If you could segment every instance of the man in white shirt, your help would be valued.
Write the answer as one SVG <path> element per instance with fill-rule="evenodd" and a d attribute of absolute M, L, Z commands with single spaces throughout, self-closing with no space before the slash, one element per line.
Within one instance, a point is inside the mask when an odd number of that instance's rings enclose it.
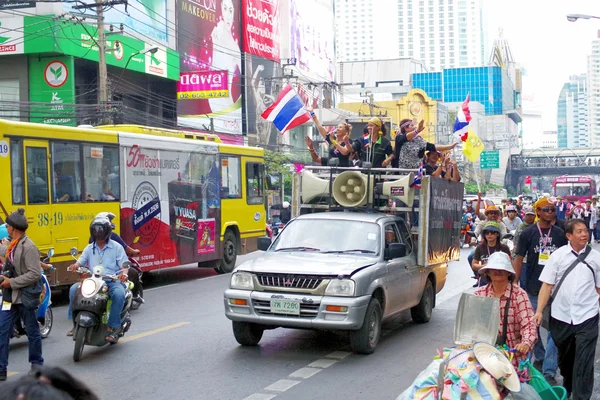
<path fill-rule="evenodd" d="M 558 350 L 560 371 L 564 378 L 563 385 L 570 396 L 572 392 L 572 400 L 587 400 L 591 399 L 594 382 L 594 372 L 595 350 L 598 337 L 600 286 L 600 253 L 592 249 L 583 262 L 579 262 L 567 276 L 555 296 L 551 308 L 550 331 Z M 542 312 L 548 301 L 553 288 L 561 279 L 577 257 L 586 250 L 589 234 L 587 224 L 581 219 L 573 219 L 565 224 L 566 234 L 569 244 L 562 247 L 551 254 L 548 261 L 539 278 L 543 283 L 539 294 L 537 311 L 534 317 L 539 325 L 542 319 Z"/>

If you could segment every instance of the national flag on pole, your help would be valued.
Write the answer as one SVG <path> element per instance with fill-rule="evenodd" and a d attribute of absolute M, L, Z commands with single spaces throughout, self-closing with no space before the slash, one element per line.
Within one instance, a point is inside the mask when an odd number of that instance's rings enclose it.
<path fill-rule="evenodd" d="M 275 102 L 262 113 L 261 115 L 265 120 L 272 121 L 282 134 L 302 124 L 311 120 L 311 116 L 305 108 L 301 99 L 289 83 L 283 89 L 279 94 Z"/>
<path fill-rule="evenodd" d="M 481 154 L 484 149 L 484 144 L 470 126 L 468 129 L 468 137 L 463 146 L 463 152 L 467 159 L 473 163 L 477 162 Z"/>
<path fill-rule="evenodd" d="M 363 147 L 365 148 L 369 148 L 370 146 L 370 142 L 371 142 L 370 138 L 370 134 L 368 132 L 363 134 Z"/>
<path fill-rule="evenodd" d="M 469 108 L 470 94 L 467 94 L 467 96 L 461 107 L 458 111 L 454 126 L 454 133 L 457 138 L 464 142 L 467 140 L 469 127 L 469 123 L 472 119 L 471 117 Z"/>
<path fill-rule="evenodd" d="M 414 178 L 412 183 L 410 185 L 411 188 L 421 189 L 422 180 L 423 174 L 423 162 L 421 162 L 420 166 L 417 173 Z"/>

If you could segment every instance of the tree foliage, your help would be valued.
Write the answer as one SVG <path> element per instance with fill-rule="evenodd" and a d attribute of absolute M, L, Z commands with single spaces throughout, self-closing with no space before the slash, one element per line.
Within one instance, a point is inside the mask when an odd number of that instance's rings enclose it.
<path fill-rule="evenodd" d="M 465 190 L 466 194 L 477 194 L 478 192 L 478 187 L 476 183 L 466 183 L 465 186 Z M 488 184 L 481 185 L 481 190 L 484 195 L 486 191 L 488 189 L 501 189 L 504 187 L 499 185 L 498 185 L 490 183 Z"/>

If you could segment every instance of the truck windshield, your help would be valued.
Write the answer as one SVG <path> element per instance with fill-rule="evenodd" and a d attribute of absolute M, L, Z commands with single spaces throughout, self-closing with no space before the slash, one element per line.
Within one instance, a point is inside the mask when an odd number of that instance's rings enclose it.
<path fill-rule="evenodd" d="M 367 222 L 344 220 L 303 219 L 290 222 L 277 238 L 271 250 L 280 252 L 295 251 L 360 254 L 366 256 L 374 256 L 379 254 L 381 233 L 379 225 Z"/>

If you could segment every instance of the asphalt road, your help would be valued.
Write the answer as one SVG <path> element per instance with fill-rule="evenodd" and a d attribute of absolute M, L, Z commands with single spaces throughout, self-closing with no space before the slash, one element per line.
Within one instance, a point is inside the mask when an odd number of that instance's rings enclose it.
<path fill-rule="evenodd" d="M 230 275 L 218 276 L 211 270 L 183 267 L 158 272 L 146 277 L 146 304 L 133 313 L 133 326 L 118 345 L 99 348 L 85 347 L 81 362 L 72 361 L 73 341 L 64 335 L 71 325 L 66 316 L 66 303 L 64 299 L 54 303 L 55 323 L 49 338 L 43 340 L 43 352 L 47 365 L 61 366 L 86 383 L 103 399 L 188 399 L 263 400 L 275 398 L 279 400 L 334 399 L 395 399 L 432 360 L 438 349 L 453 345 L 454 319 L 460 293 L 471 288 L 473 282 L 466 258 L 469 250 L 463 250 L 461 262 L 451 263 L 445 288 L 438 296 L 437 305 L 429 324 L 415 325 L 406 314 L 384 325 L 381 340 L 375 353 L 368 356 L 357 355 L 350 352 L 346 335 L 283 329 L 266 331 L 258 348 L 245 348 L 238 345 L 231 331 L 231 322 L 224 317 L 222 296 Z M 16 379 L 28 372 L 26 337 L 11 341 L 9 380 Z M 600 383 L 600 346 L 596 353 L 596 384 Z M 258 255 L 239 257 L 239 262 Z"/>

